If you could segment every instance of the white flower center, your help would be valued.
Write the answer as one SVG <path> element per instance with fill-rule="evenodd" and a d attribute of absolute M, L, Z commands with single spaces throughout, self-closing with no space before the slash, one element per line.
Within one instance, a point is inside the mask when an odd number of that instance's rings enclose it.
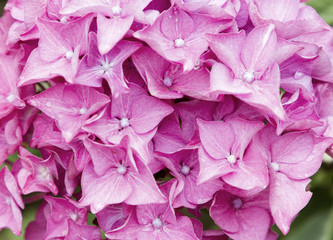
<path fill-rule="evenodd" d="M 48 180 L 50 176 L 50 173 L 48 168 L 41 166 L 39 166 L 38 171 L 38 175 L 39 179 L 44 180 Z"/>
<path fill-rule="evenodd" d="M 126 118 L 122 118 L 120 121 L 120 126 L 123 128 L 125 128 L 129 126 L 130 125 L 129 120 L 129 119 L 125 117 Z"/>
<path fill-rule="evenodd" d="M 80 108 L 79 111 L 79 113 L 82 115 L 86 113 L 87 111 L 87 109 L 83 107 L 84 108 Z"/>
<path fill-rule="evenodd" d="M 79 216 L 75 213 L 71 213 L 70 216 L 71 219 L 75 222 L 78 220 Z"/>
<path fill-rule="evenodd" d="M 178 47 L 183 47 L 185 44 L 184 40 L 181 38 L 179 38 L 174 41 L 175 45 L 175 47 L 180 48 Z"/>
<path fill-rule="evenodd" d="M 196 70 L 200 69 L 201 65 L 201 63 L 199 59 L 193 69 Z"/>
<path fill-rule="evenodd" d="M 12 94 L 11 94 L 7 96 L 6 100 L 10 103 L 14 102 L 16 98 L 16 96 Z"/>
<path fill-rule="evenodd" d="M 101 66 L 104 72 L 106 72 L 110 71 L 111 67 L 111 64 L 110 64 L 106 62 L 101 65 Z"/>
<path fill-rule="evenodd" d="M 127 168 L 125 166 L 121 165 L 117 168 L 117 172 L 122 175 L 123 175 L 127 172 Z"/>
<path fill-rule="evenodd" d="M 155 229 L 160 229 L 161 228 L 163 224 L 161 220 L 159 218 L 155 218 L 154 220 L 153 218 L 152 225 L 153 225 Z"/>
<path fill-rule="evenodd" d="M 74 55 L 73 51 L 67 51 L 65 56 L 66 58 L 66 59 L 70 60 L 73 56 Z"/>
<path fill-rule="evenodd" d="M 227 157 L 227 161 L 232 164 L 234 164 L 236 161 L 237 160 L 235 155 L 231 155 Z"/>
<path fill-rule="evenodd" d="M 237 198 L 233 200 L 232 203 L 234 208 L 237 209 L 241 208 L 243 203 L 242 204 L 242 200 L 238 198 Z"/>
<path fill-rule="evenodd" d="M 61 23 L 67 23 L 68 22 L 66 17 L 62 17 L 60 20 Z"/>
<path fill-rule="evenodd" d="M 190 167 L 189 167 L 185 165 L 184 164 L 181 168 L 180 172 L 184 175 L 186 176 L 187 175 L 190 173 Z"/>
<path fill-rule="evenodd" d="M 274 171 L 278 172 L 276 171 L 279 171 L 279 164 L 275 162 L 273 162 L 271 163 L 271 167 Z"/>
<path fill-rule="evenodd" d="M 297 71 L 296 73 L 295 71 L 294 77 L 297 81 L 298 80 L 304 77 L 304 73 L 303 73 L 299 71 Z"/>
<path fill-rule="evenodd" d="M 112 11 L 113 15 L 117 15 L 116 16 L 120 15 L 122 10 L 119 5 L 115 5 L 117 6 L 112 7 Z"/>
<path fill-rule="evenodd" d="M 167 77 L 163 79 L 163 84 L 168 87 L 171 87 L 173 83 L 172 79 L 171 79 L 168 77 Z"/>
<path fill-rule="evenodd" d="M 253 82 L 255 78 L 253 73 L 251 72 L 245 72 L 242 77 L 244 82 L 248 83 L 252 83 Z"/>

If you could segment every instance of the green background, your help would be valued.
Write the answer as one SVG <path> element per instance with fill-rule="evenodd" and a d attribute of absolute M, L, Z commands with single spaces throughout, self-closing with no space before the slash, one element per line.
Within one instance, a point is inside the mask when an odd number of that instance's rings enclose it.
<path fill-rule="evenodd" d="M 290 231 L 287 236 L 282 236 L 278 239 L 285 240 L 333 240 L 333 163 L 329 164 L 323 164 L 321 168 L 317 174 L 313 176 L 310 188 L 313 193 L 313 197 L 307 206 L 302 210 L 293 223 Z M 333 0 L 312 0 L 307 3 L 315 8 L 327 23 L 333 26 Z M 28 223 L 34 219 L 37 208 L 40 203 L 38 202 L 31 204 L 27 204 L 23 212 L 23 228 L 24 230 Z M 12 234 L 10 230 L 4 228 L 0 233 L 0 240 L 24 240 L 23 234 L 19 237 Z M 7 1 L 0 0 L 0 9 L 2 9 Z M 209 225 L 209 223 L 205 223 L 204 225 Z M 279 229 L 273 228 L 277 231 Z"/>

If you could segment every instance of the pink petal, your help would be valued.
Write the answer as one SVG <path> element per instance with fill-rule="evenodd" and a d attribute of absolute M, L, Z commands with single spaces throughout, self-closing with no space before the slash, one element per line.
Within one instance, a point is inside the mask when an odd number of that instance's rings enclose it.
<path fill-rule="evenodd" d="M 208 39 L 209 45 L 212 50 L 222 62 L 230 68 L 234 72 L 236 76 L 241 76 L 245 72 L 245 68 L 240 58 L 243 45 L 246 38 L 246 34 L 245 31 L 241 31 L 238 33 L 216 34 L 217 35 L 209 34 L 206 35 L 207 39 Z"/>
<path fill-rule="evenodd" d="M 83 193 L 82 197 L 79 203 L 82 206 L 90 205 L 92 213 L 96 213 L 102 210 L 106 206 L 110 204 L 120 203 L 126 200 L 130 195 L 133 190 L 133 186 L 124 176 L 119 174 L 116 168 L 112 169 L 109 169 L 107 173 L 99 177 L 95 173 L 91 164 L 90 164 L 83 170 L 81 184 Z"/>
<path fill-rule="evenodd" d="M 124 36 L 129 29 L 132 24 L 133 20 L 133 16 L 129 16 L 125 18 L 107 18 L 100 14 L 98 14 L 97 17 L 97 25 L 98 31 L 97 29 L 98 48 L 101 54 L 103 55 L 109 52 Z"/>
<path fill-rule="evenodd" d="M 228 123 L 215 121 L 204 121 L 198 118 L 197 122 L 199 127 L 200 139 L 204 148 L 210 156 L 216 159 L 221 159 L 225 158 L 229 155 L 235 141 L 235 134 L 232 127 Z"/>
<path fill-rule="evenodd" d="M 312 195 L 311 192 L 306 191 L 306 187 L 311 180 L 307 179 L 295 181 L 290 179 L 285 175 L 278 172 L 271 175 L 270 194 L 269 198 L 269 202 L 272 215 L 277 225 L 284 235 L 289 232 L 290 225 L 293 220 L 301 209 L 302 209 L 306 206 Z"/>
<path fill-rule="evenodd" d="M 200 171 L 198 176 L 197 181 L 198 184 L 202 184 L 210 180 L 215 179 L 219 177 L 227 174 L 236 170 L 231 166 L 226 159 L 222 159 L 218 160 L 211 158 L 205 151 L 201 146 L 199 149 L 199 153 Z"/>
<path fill-rule="evenodd" d="M 272 54 L 275 50 L 277 45 L 277 37 L 274 28 L 275 28 L 273 24 L 269 24 L 271 25 L 266 25 L 254 28 L 249 34 L 246 39 L 243 47 L 241 53 L 241 58 L 247 70 L 248 71 L 253 72 L 255 76 L 259 77 L 263 75 L 267 68 L 268 68 L 274 63 L 274 59 Z"/>

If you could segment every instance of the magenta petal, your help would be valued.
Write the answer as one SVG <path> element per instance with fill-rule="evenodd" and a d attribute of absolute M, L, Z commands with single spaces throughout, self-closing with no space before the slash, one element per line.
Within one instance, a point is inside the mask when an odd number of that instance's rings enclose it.
<path fill-rule="evenodd" d="M 195 98 L 205 100 L 211 100 L 210 93 L 211 89 L 210 88 L 210 75 L 207 69 L 203 68 L 199 69 L 190 71 L 189 73 L 180 75 L 176 80 L 176 81 L 172 89 L 185 95 Z M 194 82 L 193 79 L 197 79 Z"/>
<path fill-rule="evenodd" d="M 80 225 L 76 223 L 72 220 L 70 219 L 68 223 L 68 233 L 64 239 L 64 240 L 83 239 L 96 240 L 100 240 L 101 236 L 101 233 L 98 227 L 94 226 L 84 225 Z"/>
<path fill-rule="evenodd" d="M 133 20 L 133 16 L 129 16 L 125 18 L 107 18 L 99 14 L 97 16 L 97 25 L 98 31 L 97 29 L 98 48 L 101 54 L 103 55 L 110 51 L 123 37 L 130 28 L 132 24 Z"/>
<path fill-rule="evenodd" d="M 298 180 L 304 179 L 310 177 L 316 173 L 321 165 L 324 152 L 332 143 L 332 139 L 322 138 L 314 138 L 314 145 L 310 154 L 304 158 L 301 158 L 301 161 L 279 162 L 279 171 L 287 176 L 291 179 Z M 309 145 L 308 148 L 312 148 Z M 300 155 L 302 153 L 298 152 Z M 301 149 L 301 147 L 298 148 Z"/>
<path fill-rule="evenodd" d="M 257 207 L 252 207 L 250 208 L 244 209 L 239 211 L 238 217 L 240 222 L 241 228 L 240 226 L 240 231 L 236 233 L 228 233 L 229 236 L 234 239 L 266 239 L 266 236 L 269 230 L 271 218 L 269 214 L 265 209 Z"/>
<path fill-rule="evenodd" d="M 230 199 L 231 201 L 233 196 L 229 193 L 224 191 L 219 191 L 215 196 L 211 207 L 210 208 L 210 215 L 217 224 L 225 231 L 229 233 L 235 233 L 239 231 L 241 227 L 233 208 L 232 207 L 230 203 Z"/>
<path fill-rule="evenodd" d="M 176 152 L 186 145 L 187 143 L 184 137 L 178 120 L 175 114 L 171 114 L 171 115 L 164 119 L 159 126 L 158 130 L 155 135 L 153 139 L 154 143 L 154 149 L 155 151 L 169 154 Z"/>
<path fill-rule="evenodd" d="M 286 21 L 294 20 L 297 18 L 299 11 L 299 1 L 289 0 L 273 0 L 269 1 L 257 1 L 258 3 L 258 7 L 259 11 L 263 18 L 267 18 L 272 19 L 283 22 L 288 22 Z"/>
<path fill-rule="evenodd" d="M 271 25 L 266 25 L 257 27 L 250 32 L 245 41 L 242 50 L 241 54 L 241 58 L 247 70 L 259 75 L 260 77 L 266 70 L 266 69 L 272 65 L 274 60 L 272 53 L 275 51 L 277 44 L 277 37 L 274 28 L 275 28 L 273 24 L 269 24 Z"/>
<path fill-rule="evenodd" d="M 74 136 L 78 133 L 80 129 L 84 124 L 86 120 L 88 120 L 89 116 L 107 104 L 110 100 L 106 95 L 99 93 L 96 89 L 78 85 L 73 85 L 67 86 L 63 84 L 58 84 L 41 93 L 29 99 L 29 103 L 43 111 L 47 115 L 56 120 L 62 133 L 63 138 L 68 142 L 72 140 Z"/>
<path fill-rule="evenodd" d="M 135 132 L 140 134 L 145 133 L 152 130 L 163 118 L 173 112 L 173 108 L 167 104 L 159 100 L 152 97 L 146 96 L 142 96 L 135 99 L 134 103 L 133 103 L 131 124 Z M 143 109 L 147 109 L 147 111 L 143 111 Z"/>
<path fill-rule="evenodd" d="M 139 160 L 138 159 L 137 164 L 139 172 L 134 172 L 128 177 L 128 181 L 129 181 L 133 189 L 129 197 L 124 201 L 128 204 L 133 205 L 147 204 L 154 203 L 162 203 L 166 202 L 166 198 L 162 194 L 157 186 L 152 174 L 146 165 Z"/>
<path fill-rule="evenodd" d="M 23 86 L 39 82 L 53 78 L 57 76 L 63 76 L 68 82 L 72 81 L 76 72 L 76 67 L 74 63 L 72 67 L 70 62 L 65 58 L 61 58 L 53 62 L 48 62 L 43 60 L 39 51 L 39 49 L 34 49 L 30 55 L 28 61 L 25 66 L 23 71 L 19 78 L 18 82 L 18 86 Z M 73 58 L 77 57 L 78 52 L 76 51 Z"/>
<path fill-rule="evenodd" d="M 210 77 L 211 87 L 211 91 L 213 92 L 225 94 L 251 94 L 251 88 L 245 85 L 242 81 L 238 79 L 234 79 L 232 73 L 229 68 L 228 68 L 224 65 L 220 63 L 215 63 L 212 68 Z"/>
<path fill-rule="evenodd" d="M 245 72 L 245 68 L 240 58 L 243 45 L 246 38 L 246 34 L 245 31 L 240 31 L 239 33 L 217 34 L 216 35 L 210 34 L 206 34 L 209 44 L 209 45 L 212 50 L 222 62 L 230 68 L 234 72 L 236 76 L 241 76 Z"/>
<path fill-rule="evenodd" d="M 234 143 L 236 137 L 232 127 L 228 123 L 215 121 L 204 121 L 198 118 L 197 122 L 199 127 L 200 139 L 204 148 L 210 156 L 216 159 L 220 159 L 225 158 L 229 155 Z"/>
<path fill-rule="evenodd" d="M 274 64 L 270 71 L 266 72 L 260 81 L 254 81 L 251 86 L 252 90 L 252 94 L 245 95 L 237 94 L 236 97 L 257 108 L 261 110 L 270 115 L 272 115 L 281 120 L 285 120 L 287 116 L 282 106 L 280 99 L 279 91 L 280 79 L 280 73 L 278 65 Z"/>
<path fill-rule="evenodd" d="M 196 64 L 200 56 L 208 47 L 208 43 L 204 36 L 207 33 L 216 33 L 231 26 L 231 22 L 218 21 L 207 16 L 196 14 L 189 15 L 182 10 L 175 6 L 174 6 L 161 14 L 156 20 L 154 24 L 134 33 L 135 37 L 147 42 L 155 51 L 168 60 L 177 63 L 183 64 L 184 71 L 192 70 Z M 180 31 L 180 29 L 184 29 L 184 31 Z"/>
<path fill-rule="evenodd" d="M 249 144 L 255 134 L 264 127 L 264 123 L 257 121 L 249 121 L 241 119 L 235 118 L 236 119 L 231 118 L 227 120 L 226 119 L 226 123 L 230 124 L 233 130 L 235 137 L 233 145 L 231 150 L 232 154 L 233 154 L 240 157 L 244 155 L 245 150 Z"/>
<path fill-rule="evenodd" d="M 110 205 L 106 207 L 102 210 L 96 214 L 97 219 L 100 227 L 104 232 L 107 232 L 113 229 L 117 228 L 121 226 L 125 223 L 126 219 L 125 212 L 126 206 L 123 205 L 125 204 L 113 204 L 115 205 Z"/>
<path fill-rule="evenodd" d="M 126 152 L 122 149 L 104 145 L 92 141 L 88 139 L 84 141 L 84 145 L 89 153 L 91 157 L 93 165 L 94 172 L 99 176 L 103 176 L 105 174 L 109 171 L 108 168 L 116 166 L 119 161 L 119 160 L 127 158 L 126 157 Z"/>
<path fill-rule="evenodd" d="M 199 153 L 200 171 L 197 180 L 197 184 L 201 184 L 208 181 L 212 179 L 215 179 L 219 177 L 234 171 L 236 170 L 230 165 L 226 159 L 222 159 L 218 160 L 214 159 L 208 154 L 206 152 L 201 146 L 199 149 Z"/>
<path fill-rule="evenodd" d="M 1 193 L 0 198 L 0 229 L 6 227 L 11 229 L 15 235 L 21 235 L 22 221 L 22 215 L 21 211 L 19 207 L 24 208 L 24 206 L 17 183 L 14 177 L 7 167 L 3 167 L 0 172 L 0 189 Z"/>
<path fill-rule="evenodd" d="M 100 211 L 109 204 L 120 203 L 127 199 L 131 193 L 133 189 L 132 185 L 128 181 L 125 177 L 117 172 L 117 168 L 109 169 L 107 173 L 100 177 L 97 176 L 93 169 L 91 163 L 83 170 L 81 184 L 83 193 L 82 197 L 80 201 L 80 205 L 84 206 L 89 205 L 91 206 L 91 210 L 94 214 Z"/>
<path fill-rule="evenodd" d="M 305 133 L 302 134 L 298 133 L 290 133 L 283 136 L 278 140 L 272 144 L 271 150 L 272 154 L 272 161 L 279 163 L 289 163 L 291 164 L 300 162 L 305 160 L 311 153 L 313 149 L 314 143 L 314 138 L 311 134 Z"/>
<path fill-rule="evenodd" d="M 268 171 L 265 158 L 261 152 L 261 149 L 257 147 L 257 145 L 252 142 L 247 149 L 243 160 L 238 162 L 237 165 L 238 169 L 234 172 L 226 175 L 221 178 L 230 185 L 242 189 L 247 190 L 251 190 L 256 188 L 258 192 L 265 189 L 269 185 L 269 180 Z"/>

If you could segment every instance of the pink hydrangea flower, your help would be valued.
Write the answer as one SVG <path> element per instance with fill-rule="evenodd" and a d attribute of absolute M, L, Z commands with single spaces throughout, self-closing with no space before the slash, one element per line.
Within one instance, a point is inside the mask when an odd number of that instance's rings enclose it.
<path fill-rule="evenodd" d="M 261 142 L 265 149 L 262 155 L 265 156 L 269 168 L 270 178 L 270 183 L 269 202 L 272 215 L 277 225 L 284 234 L 288 233 L 291 222 L 299 211 L 307 204 L 313 194 L 305 190 L 310 181 L 309 177 L 317 171 L 321 164 L 323 154 L 328 146 L 332 143 L 332 139 L 316 137 L 308 132 L 301 133 L 295 132 L 286 134 L 282 136 L 278 136 L 274 133 L 272 128 L 267 127 L 258 134 Z M 269 150 L 266 146 L 270 146 Z"/>
<path fill-rule="evenodd" d="M 280 73 L 274 57 L 271 53 L 277 50 L 277 37 L 274 28 L 274 24 L 255 27 L 248 35 L 243 31 L 236 33 L 213 35 L 208 35 L 209 44 L 212 49 L 223 63 L 218 63 L 214 64 L 211 74 L 211 91 L 217 93 L 232 94 L 241 100 L 260 109 L 266 114 L 275 116 L 283 121 L 286 117 L 286 114 L 282 107 L 279 95 Z"/>
<path fill-rule="evenodd" d="M 175 215 L 174 211 L 169 202 L 162 204 L 149 204 L 137 206 L 135 211 L 131 213 L 124 224 L 120 227 L 106 233 L 106 237 L 113 239 L 120 239 L 129 240 L 135 238 L 139 240 L 150 239 L 154 238 L 159 240 L 176 239 L 196 240 L 200 239 L 195 234 L 191 220 L 187 216 Z M 174 191 L 174 184 L 168 184 L 167 191 L 169 191 L 170 197 Z"/>
<path fill-rule="evenodd" d="M 86 124 L 83 128 L 86 131 L 92 133 L 100 138 L 105 143 L 119 144 L 124 136 L 128 136 L 130 145 L 133 149 L 144 162 L 147 163 L 152 160 L 149 153 L 148 145 L 157 130 L 157 126 L 162 119 L 173 112 L 173 108 L 169 105 L 151 96 L 147 95 L 145 91 L 134 84 L 130 84 L 130 93 L 122 94 L 117 98 L 113 99 L 110 113 L 109 108 L 105 108 L 103 112 L 97 117 Z"/>
<path fill-rule="evenodd" d="M 147 85 L 149 92 L 154 96 L 163 99 L 170 99 L 181 98 L 185 95 L 199 99 L 210 100 L 209 73 L 207 69 L 198 67 L 197 69 L 184 73 L 180 64 L 172 64 L 168 61 L 149 48 L 143 47 L 132 56 L 133 61 Z M 196 79 L 195 83 L 192 79 Z"/>
<path fill-rule="evenodd" d="M 230 118 L 224 122 L 198 120 L 200 138 L 202 145 L 199 149 L 199 154 L 200 170 L 198 178 L 198 184 L 203 183 L 216 178 L 221 177 L 227 183 L 235 187 L 246 190 L 258 189 L 260 191 L 266 188 L 268 184 L 268 174 L 265 159 L 260 153 L 261 149 L 255 144 L 250 142 L 253 137 L 263 126 L 262 122 L 250 121 Z"/>
<path fill-rule="evenodd" d="M 3 167 L 0 172 L 0 189 L 1 193 L 0 198 L 0 229 L 7 228 L 11 229 L 14 234 L 19 235 L 21 234 L 22 222 L 22 216 L 20 208 L 24 209 L 24 204 L 21 197 L 19 188 L 16 181 L 14 177 L 10 171 L 7 167 Z"/>
<path fill-rule="evenodd" d="M 77 75 L 74 80 L 74 83 L 89 86 L 98 87 L 102 87 L 102 80 L 106 79 L 114 95 L 117 96 L 121 93 L 128 92 L 129 90 L 124 77 L 122 66 L 123 62 L 142 45 L 136 42 L 122 41 L 112 48 L 112 50 L 103 55 L 100 54 L 97 48 L 97 43 L 96 34 L 90 32 L 89 43 L 89 49 L 88 53 L 81 62 L 78 71 Z"/>
<path fill-rule="evenodd" d="M 256 196 L 250 197 L 240 197 L 221 190 L 215 196 L 212 204 L 210 208 L 210 215 L 214 220 L 229 237 L 236 240 L 247 239 L 266 239 L 271 223 L 268 201 L 268 191 L 264 192 Z"/>
<path fill-rule="evenodd" d="M 145 22 L 146 18 L 144 13 L 142 11 L 152 0 L 126 0 L 106 2 L 102 0 L 95 1 L 91 0 L 84 0 L 83 2 L 79 0 L 67 2 L 60 11 L 62 14 L 72 16 L 83 16 L 93 12 L 97 14 L 97 34 L 98 48 L 101 54 L 103 55 L 110 51 L 115 46 L 117 42 L 121 40 L 132 25 L 134 19 Z M 153 15 L 149 15 L 148 22 L 152 22 L 149 17 L 157 18 L 153 12 Z"/>
<path fill-rule="evenodd" d="M 47 192 L 51 191 L 54 195 L 58 195 L 58 190 L 53 180 L 53 176 L 57 177 L 57 171 L 55 162 L 51 154 L 47 159 L 41 159 L 35 156 L 25 149 L 20 146 L 19 153 L 19 159 L 15 163 L 13 167 L 12 171 L 16 178 L 19 186 L 21 189 L 23 194 L 28 194 L 34 192 Z"/>
<path fill-rule="evenodd" d="M 40 32 L 40 37 L 38 47 L 32 51 L 31 55 L 30 55 L 23 71 L 19 78 L 18 85 L 21 86 L 43 81 L 58 76 L 63 76 L 67 82 L 72 83 L 77 71 L 79 61 L 79 57 L 87 52 L 88 42 L 88 30 L 92 20 L 90 15 L 67 24 L 63 24 L 58 22 L 52 22 L 40 19 L 36 22 Z"/>
<path fill-rule="evenodd" d="M 151 47 L 154 50 L 166 59 L 172 62 L 183 64 L 184 71 L 192 70 L 195 66 L 200 56 L 208 47 L 208 43 L 204 35 L 207 33 L 217 33 L 231 26 L 230 21 L 221 21 L 213 19 L 207 16 L 196 14 L 188 14 L 176 6 L 173 6 L 159 16 L 152 26 L 149 26 L 140 31 L 133 33 L 135 37 L 148 43 Z"/>
<path fill-rule="evenodd" d="M 86 166 L 82 174 L 82 178 L 81 182 L 83 195 L 79 205 L 85 206 L 90 204 L 92 213 L 97 213 L 109 204 L 125 203 L 135 205 L 165 202 L 165 199 L 159 190 L 149 169 L 138 159 L 134 157 L 128 147 L 128 141 L 125 137 L 120 146 L 115 147 L 94 143 L 88 140 L 84 143 L 92 158 L 92 163 Z"/>
<path fill-rule="evenodd" d="M 52 118 L 55 119 L 62 134 L 62 136 L 66 142 L 70 142 L 72 140 L 92 114 L 96 112 L 104 106 L 110 101 L 108 97 L 94 89 L 80 85 L 70 85 L 58 84 L 29 99 L 28 101 L 31 105 L 36 107 Z"/>
<path fill-rule="evenodd" d="M 255 26 L 270 23 L 274 24 L 276 26 L 278 35 L 286 39 L 298 36 L 308 32 L 318 31 L 330 28 L 321 18 L 315 10 L 309 6 L 301 5 L 299 0 L 274 0 L 270 1 L 264 0 L 249 0 L 249 11 L 251 19 Z"/>

